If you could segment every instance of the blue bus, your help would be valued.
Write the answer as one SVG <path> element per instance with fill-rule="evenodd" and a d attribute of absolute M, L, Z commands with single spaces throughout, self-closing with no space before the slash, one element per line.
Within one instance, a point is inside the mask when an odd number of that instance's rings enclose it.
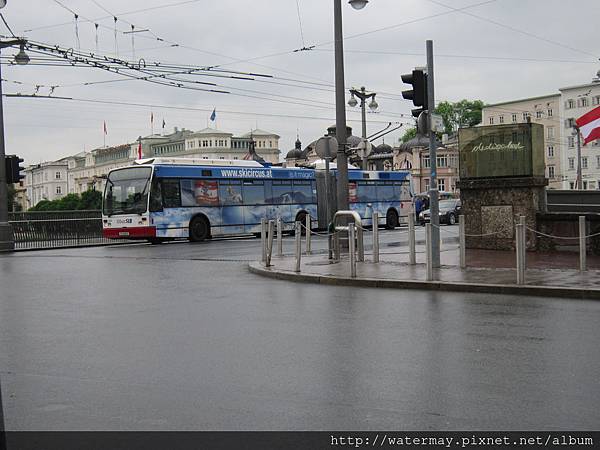
<path fill-rule="evenodd" d="M 102 209 L 103 233 L 105 237 L 117 239 L 144 239 L 154 243 L 175 239 L 188 239 L 192 241 L 202 241 L 211 237 L 260 233 L 261 218 L 282 219 L 284 230 L 293 231 L 295 221 L 306 222 L 306 216 L 311 215 L 311 229 L 325 229 L 330 220 L 326 216 L 326 191 L 330 200 L 330 211 L 335 211 L 335 169 L 331 171 L 330 184 L 327 190 L 324 171 L 315 169 L 266 167 L 255 161 L 199 160 L 184 158 L 156 158 L 138 161 L 132 166 L 111 170 L 105 184 Z M 359 212 L 365 226 L 372 225 L 372 212 L 378 211 L 381 224 L 393 229 L 406 221 L 412 199 L 409 172 L 372 172 L 349 169 L 349 199 L 351 209 Z"/>

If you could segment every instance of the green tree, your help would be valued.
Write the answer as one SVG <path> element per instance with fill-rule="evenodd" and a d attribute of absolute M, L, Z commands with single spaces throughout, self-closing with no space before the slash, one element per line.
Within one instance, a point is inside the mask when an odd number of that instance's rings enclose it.
<path fill-rule="evenodd" d="M 407 129 L 403 135 L 400 139 L 403 143 L 404 143 L 417 136 L 417 129 L 414 127 L 412 127 Z"/>
<path fill-rule="evenodd" d="M 85 210 L 97 210 L 101 209 L 102 201 L 102 195 L 99 191 L 93 190 L 87 190 L 81 194 L 81 197 L 78 209 Z"/>
<path fill-rule="evenodd" d="M 459 127 L 471 127 L 481 123 L 482 115 L 482 109 L 484 105 L 483 101 L 479 100 L 470 100 L 464 99 L 458 102 L 440 102 L 436 108 L 434 113 L 441 115 L 444 123 L 445 133 L 450 134 L 454 133 Z"/>
<path fill-rule="evenodd" d="M 79 207 L 81 200 L 80 195 L 72 193 L 66 195 L 63 197 L 54 201 L 56 210 L 75 210 L 79 209 Z"/>

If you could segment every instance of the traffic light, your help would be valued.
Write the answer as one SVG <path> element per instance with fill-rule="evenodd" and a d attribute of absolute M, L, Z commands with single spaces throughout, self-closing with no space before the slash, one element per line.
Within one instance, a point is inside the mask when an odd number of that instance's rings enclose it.
<path fill-rule="evenodd" d="M 21 179 L 25 178 L 25 175 L 20 174 L 22 173 L 20 172 L 26 169 L 19 164 L 25 161 L 24 160 L 15 155 L 5 155 L 5 163 L 7 184 L 19 183 Z"/>
<path fill-rule="evenodd" d="M 412 100 L 413 104 L 419 108 L 411 110 L 414 117 L 418 117 L 421 112 L 428 109 L 427 80 L 427 75 L 423 69 L 414 69 L 411 74 L 402 75 L 401 78 L 404 83 L 412 85 L 413 89 L 404 91 L 402 93 L 403 99 Z"/>

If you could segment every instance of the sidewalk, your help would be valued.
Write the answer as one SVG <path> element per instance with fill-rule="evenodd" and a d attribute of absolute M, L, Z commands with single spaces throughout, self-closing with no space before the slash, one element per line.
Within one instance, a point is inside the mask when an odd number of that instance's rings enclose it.
<path fill-rule="evenodd" d="M 260 262 L 249 263 L 249 271 L 263 276 L 292 281 L 351 286 L 493 293 L 588 299 L 600 299 L 600 258 L 588 255 L 588 270 L 584 272 L 577 271 L 578 255 L 566 252 L 556 253 L 527 253 L 526 285 L 516 285 L 515 252 L 469 250 L 466 256 L 470 266 L 465 269 L 459 267 L 459 254 L 456 245 L 441 252 L 441 267 L 434 270 L 434 281 L 426 281 L 426 272 L 424 248 L 417 245 L 417 265 L 409 265 L 407 249 L 382 248 L 379 263 L 373 263 L 370 252 L 365 251 L 365 262 L 357 262 L 357 278 L 350 278 L 350 264 L 347 255 L 338 263 L 329 262 L 326 254 L 302 255 L 300 274 L 295 272 L 295 260 L 293 256 L 273 257 L 269 268 Z"/>

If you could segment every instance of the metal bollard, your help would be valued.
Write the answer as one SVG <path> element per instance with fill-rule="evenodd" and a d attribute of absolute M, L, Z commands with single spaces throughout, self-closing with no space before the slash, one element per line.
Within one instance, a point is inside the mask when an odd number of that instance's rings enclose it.
<path fill-rule="evenodd" d="M 261 218 L 261 240 L 262 254 L 262 258 L 261 260 L 263 263 L 266 262 L 266 242 L 267 222 L 265 217 Z"/>
<path fill-rule="evenodd" d="M 301 241 L 301 222 L 297 221 L 295 224 L 295 255 L 296 261 L 295 268 L 295 272 L 298 273 L 300 272 L 302 242 Z"/>
<path fill-rule="evenodd" d="M 348 227 L 349 237 L 349 253 L 350 261 L 351 277 L 354 278 L 356 277 L 356 252 L 355 229 L 355 225 L 351 222 Z"/>
<path fill-rule="evenodd" d="M 378 264 L 379 260 L 379 243 L 378 220 L 378 213 L 374 211 L 373 216 L 373 222 L 372 220 L 373 226 L 373 262 Z"/>
<path fill-rule="evenodd" d="M 273 246 L 274 230 L 274 222 L 273 220 L 269 220 L 268 224 L 267 243 L 266 248 L 267 246 L 265 265 L 267 267 L 271 266 L 271 262 Z"/>
<path fill-rule="evenodd" d="M 306 254 L 309 255 L 311 254 L 311 218 L 310 214 L 306 214 L 306 226 L 305 224 L 306 231 Z"/>
<path fill-rule="evenodd" d="M 357 239 L 358 252 L 357 259 L 360 262 L 364 262 L 364 234 L 362 226 L 362 220 L 361 223 L 357 226 L 361 227 L 361 229 L 357 231 L 355 227 Z"/>
<path fill-rule="evenodd" d="M 579 240 L 580 262 L 580 271 L 587 271 L 586 264 L 586 224 L 586 220 L 585 216 L 579 216 Z"/>
<path fill-rule="evenodd" d="M 408 241 L 409 247 L 409 264 L 414 265 L 416 264 L 416 253 L 415 230 L 415 216 L 414 207 L 411 207 L 408 218 L 408 235 L 409 243 Z"/>
<path fill-rule="evenodd" d="M 433 262 L 432 239 L 432 224 L 427 222 L 426 227 L 426 281 L 433 281 Z"/>
<path fill-rule="evenodd" d="M 521 220 L 516 225 L 515 230 L 516 256 L 517 278 L 517 284 L 521 285 L 525 283 L 525 277 L 524 256 L 523 258 L 525 240 L 524 237 L 524 225 Z"/>
<path fill-rule="evenodd" d="M 283 257 L 283 245 L 282 241 L 283 229 L 283 223 L 281 217 L 277 217 L 277 253 L 279 257 Z"/>
<path fill-rule="evenodd" d="M 337 230 L 333 236 L 334 259 L 336 261 L 340 261 L 341 257 L 341 253 L 339 233 L 338 234 Z"/>
<path fill-rule="evenodd" d="M 465 270 L 466 266 L 466 237 L 465 228 L 464 215 L 459 215 L 459 252 L 460 268 Z"/>

